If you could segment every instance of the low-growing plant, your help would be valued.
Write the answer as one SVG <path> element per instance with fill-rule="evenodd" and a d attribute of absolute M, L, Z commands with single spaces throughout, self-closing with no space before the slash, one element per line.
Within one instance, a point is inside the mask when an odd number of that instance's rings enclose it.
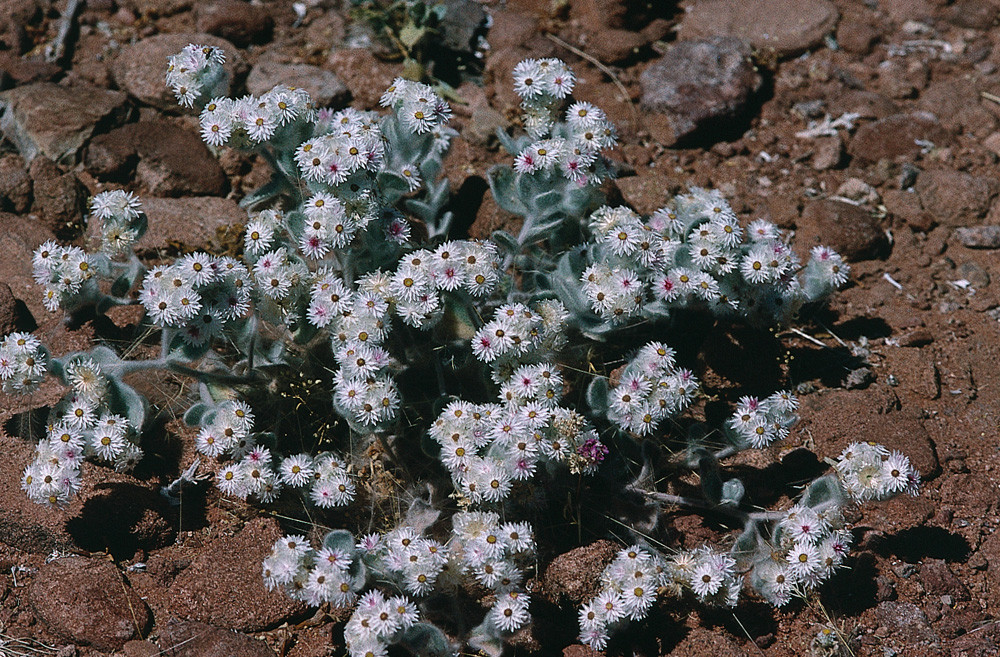
<path fill-rule="evenodd" d="M 436 180 L 451 136 L 448 105 L 426 85 L 397 79 L 381 99 L 389 113 L 317 110 L 303 91 L 279 86 L 260 97 L 213 97 L 224 76 L 220 50 L 192 45 L 170 59 L 167 79 L 182 105 L 201 107 L 202 135 L 209 144 L 259 151 L 273 164 L 274 180 L 244 201 L 252 208 L 240 258 L 194 253 L 148 269 L 129 249 L 147 226 L 138 198 L 121 190 L 96 195 L 89 221 L 101 223 L 99 251 L 43 243 L 32 263 L 49 310 L 101 313 L 118 304 L 139 304 L 161 337 L 159 358 L 130 360 L 105 345 L 53 359 L 33 335 L 13 333 L 0 343 L 0 372 L 5 392 L 30 392 L 50 373 L 68 387 L 21 482 L 31 500 L 64 505 L 78 490 L 83 462 L 90 457 L 124 470 L 139 461 L 149 402 L 125 381 L 135 372 L 161 368 L 199 383 L 183 420 L 197 429 L 196 450 L 216 463 L 221 494 L 263 504 L 299 499 L 333 522 L 347 523 L 315 545 L 304 535 L 283 536 L 262 566 L 264 582 L 310 604 L 354 607 L 344 632 L 351 655 L 381 655 L 394 643 L 420 654 L 448 654 L 464 645 L 493 654 L 531 621 L 528 581 L 542 560 L 613 523 L 629 540 L 600 576 L 600 593 L 579 609 L 580 641 L 600 650 L 628 622 L 645 618 L 660 596 L 690 596 L 707 605 L 733 606 L 747 589 L 779 607 L 817 587 L 843 565 L 852 540 L 843 512 L 852 505 L 916 490 L 920 478 L 904 455 L 867 441 L 853 443 L 784 511 L 753 510 L 741 480 L 727 476 L 722 462 L 741 451 L 766 448 L 790 435 L 798 403 L 789 391 L 740 398 L 727 422 L 709 428 L 683 419 L 700 394 L 699 380 L 665 341 L 666 329 L 708 312 L 719 320 L 762 327 L 789 323 L 804 305 L 818 303 L 847 280 L 848 268 L 834 251 L 818 246 L 803 266 L 775 226 L 759 219 L 744 227 L 721 194 L 695 188 L 646 218 L 627 208 L 605 206 L 599 185 L 613 169 L 601 153 L 615 144 L 614 128 L 597 106 L 570 99 L 575 77 L 561 60 L 528 60 L 514 69 L 515 88 L 524 100 L 526 137 L 502 136 L 515 164 L 494 166 L 488 177 L 499 204 L 524 219 L 517 235 L 500 230 L 487 242 L 451 236 L 447 181 Z M 732 544 L 677 551 L 655 541 L 660 514 L 677 507 L 727 518 L 743 528 Z M 350 520 L 338 510 L 358 505 L 360 496 L 373 509 L 396 505 L 383 519 Z M 274 411 L 299 381 L 294 422 Z M 557 523 L 568 502 L 577 512 L 575 541 Z M 699 475 L 696 494 L 669 492 L 689 472 Z M 485 605 L 457 603 L 470 589 Z M 377 477 L 391 472 L 391 491 Z"/>

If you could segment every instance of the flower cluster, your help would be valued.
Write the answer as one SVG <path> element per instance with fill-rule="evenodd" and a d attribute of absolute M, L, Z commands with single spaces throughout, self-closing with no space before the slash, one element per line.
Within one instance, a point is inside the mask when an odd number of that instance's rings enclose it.
<path fill-rule="evenodd" d="M 450 402 L 430 428 L 429 434 L 441 447 L 440 459 L 453 477 L 456 488 L 470 504 L 499 503 L 508 496 L 514 483 L 532 478 L 540 462 L 564 463 L 574 472 L 592 474 L 608 452 L 586 419 L 574 411 L 559 406 L 563 379 L 554 365 L 543 364 L 520 366 L 501 389 L 502 404 L 473 404 L 462 401 Z"/>
<path fill-rule="evenodd" d="M 590 216 L 592 239 L 591 265 L 581 275 L 582 289 L 594 313 L 611 323 L 622 323 L 643 313 L 654 316 L 665 315 L 670 308 L 700 305 L 720 315 L 745 318 L 755 323 L 768 324 L 789 319 L 802 304 L 822 297 L 845 282 L 849 268 L 832 249 L 817 246 L 804 269 L 776 226 L 763 220 L 753 221 L 745 231 L 726 200 L 717 192 L 694 188 L 690 194 L 676 197 L 673 207 L 659 209 L 647 220 L 625 207 L 602 207 Z"/>
<path fill-rule="evenodd" d="M 420 536 L 418 532 L 409 526 L 402 525 L 382 536 L 375 534 L 365 536 L 359 544 L 359 548 L 364 550 L 366 563 L 379 572 L 383 580 L 393 582 L 398 588 L 414 596 L 421 597 L 430 593 L 435 588 L 439 575 L 449 566 L 449 548 L 434 540 Z"/>
<path fill-rule="evenodd" d="M 429 85 L 397 77 L 381 97 L 380 104 L 384 107 L 391 107 L 411 133 L 420 134 L 430 133 L 442 129 L 451 118 L 451 108 Z"/>
<path fill-rule="evenodd" d="M 0 380 L 3 392 L 7 394 L 29 394 L 35 391 L 44 379 L 48 369 L 48 353 L 35 336 L 24 332 L 13 332 L 4 337 L 0 343 Z"/>
<path fill-rule="evenodd" d="M 538 303 L 534 312 L 522 303 L 510 303 L 502 305 L 496 310 L 494 317 L 477 331 L 472 340 L 472 352 L 482 362 L 494 364 L 495 370 L 524 361 L 537 352 L 554 351 L 565 343 L 565 321 L 568 314 L 564 306 L 558 300 L 546 300 Z"/>
<path fill-rule="evenodd" d="M 271 140 L 280 129 L 296 121 L 310 121 L 314 112 L 312 100 L 308 93 L 302 89 L 279 85 L 259 97 L 249 96 L 238 99 L 216 97 L 206 104 L 200 115 L 201 134 L 204 141 L 213 146 L 225 145 L 246 147 Z"/>
<path fill-rule="evenodd" d="M 166 83 L 172 90 L 179 103 L 186 107 L 192 107 L 199 98 L 211 94 L 224 78 L 225 73 L 222 66 L 225 61 L 224 52 L 220 48 L 209 46 L 190 44 L 179 53 L 169 57 L 166 78 Z"/>
<path fill-rule="evenodd" d="M 336 188 L 358 172 L 376 173 L 383 164 L 385 153 L 384 137 L 379 126 L 377 114 L 348 108 L 327 116 L 323 115 L 324 120 L 317 125 L 317 134 L 299 145 L 295 153 L 295 160 L 304 179 L 311 182 L 320 183 Z"/>
<path fill-rule="evenodd" d="M 479 584 L 493 591 L 497 598 L 487 615 L 486 621 L 495 633 L 511 633 L 530 622 L 529 606 L 531 597 L 521 588 L 524 574 L 517 564 L 534 557 L 535 545 L 531 526 L 527 522 L 501 523 L 498 514 L 491 512 L 461 512 L 452 517 L 453 525 L 452 552 L 461 555 L 460 571 L 472 575 Z"/>
<path fill-rule="evenodd" d="M 243 264 L 230 257 L 216 257 L 200 251 L 179 259 L 170 265 L 155 267 L 148 271 L 143 280 L 139 298 L 149 317 L 157 326 L 178 329 L 184 341 L 191 346 L 206 346 L 213 337 L 220 335 L 229 323 L 242 318 L 250 311 L 251 274 Z"/>
<path fill-rule="evenodd" d="M 563 122 L 557 121 L 560 109 L 573 89 L 575 76 L 565 63 L 557 59 L 529 59 L 518 63 L 513 72 L 515 90 L 522 99 L 522 107 L 525 111 L 525 128 L 534 141 L 515 154 L 514 168 L 518 173 L 559 175 L 581 186 L 590 183 L 599 183 L 606 174 L 599 162 L 599 155 L 602 150 L 613 148 L 617 142 L 614 126 L 599 108 L 587 102 L 575 102 L 566 109 Z"/>
<path fill-rule="evenodd" d="M 75 296 L 84 296 L 97 286 L 93 280 L 95 274 L 94 257 L 77 246 L 63 246 L 49 239 L 35 249 L 32 263 L 34 280 L 43 287 L 43 303 L 47 310 L 54 312 L 64 305 L 72 305 Z"/>
<path fill-rule="evenodd" d="M 639 353 L 626 365 L 619 378 L 619 383 L 608 391 L 608 418 L 622 429 L 643 436 L 652 433 L 663 419 L 681 412 L 689 406 L 698 388 L 698 382 L 691 371 L 676 367 L 673 350 L 660 342 L 651 342 L 640 349 Z"/>
<path fill-rule="evenodd" d="M 849 550 L 852 538 L 851 534 L 845 527 L 839 508 L 833 505 L 818 510 L 798 503 L 789 509 L 777 523 L 770 542 L 771 550 L 762 550 L 753 566 L 749 580 L 752 587 L 774 606 L 782 606 L 788 603 L 793 595 L 815 588 L 831 576 L 836 568 L 842 565 Z"/>
<path fill-rule="evenodd" d="M 406 630 L 414 626 L 419 617 L 419 611 L 415 604 L 405 596 L 395 596 L 387 599 L 379 590 L 375 589 L 366 593 L 359 598 L 355 611 L 344 628 L 345 640 L 351 657 L 365 657 L 386 654 L 387 646 L 397 642 Z"/>
<path fill-rule="evenodd" d="M 762 400 L 751 396 L 745 396 L 740 399 L 736 410 L 728 422 L 728 426 L 737 436 L 739 444 L 748 444 L 754 448 L 761 448 L 787 437 L 790 429 L 798 419 L 795 413 L 798 403 L 797 397 L 787 391 L 779 391 Z"/>
<path fill-rule="evenodd" d="M 356 570 L 355 556 L 352 550 L 326 546 L 316 551 L 303 535 L 288 535 L 276 541 L 269 556 L 263 561 L 262 570 L 264 582 L 268 589 L 282 588 L 289 596 L 317 606 L 325 602 L 338 606 L 348 606 L 357 599 L 356 584 L 352 575 L 352 565 Z"/>
<path fill-rule="evenodd" d="M 597 650 L 604 650 L 611 633 L 626 625 L 629 620 L 638 620 L 646 617 L 657 597 L 658 590 L 670 582 L 668 565 L 657 553 L 648 551 L 636 544 L 619 551 L 615 558 L 601 573 L 601 589 L 597 596 L 580 607 L 578 614 L 580 633 L 579 638 L 581 642 Z"/>
<path fill-rule="evenodd" d="M 101 221 L 101 251 L 110 256 L 122 254 L 136 242 L 145 231 L 146 219 L 140 201 L 133 193 L 120 190 L 114 190 L 99 193 L 92 198 L 91 205 L 92 217 Z"/>
<path fill-rule="evenodd" d="M 843 488 L 850 498 L 858 502 L 885 500 L 899 493 L 916 494 L 920 483 L 920 474 L 910 463 L 908 457 L 897 451 L 891 451 L 879 444 L 868 442 L 855 442 L 846 447 L 836 461 L 834 466 Z"/>
<path fill-rule="evenodd" d="M 46 437 L 37 444 L 35 459 L 23 472 L 22 486 L 29 498 L 37 502 L 55 505 L 66 503 L 79 490 L 82 463 L 86 457 L 95 457 L 121 471 L 130 470 L 142 457 L 143 453 L 136 443 L 138 427 L 134 427 L 126 417 L 113 411 L 109 392 L 113 385 L 98 362 L 88 356 L 77 356 L 62 365 L 62 375 L 72 390 L 53 408 L 51 415 L 57 419 L 48 426 Z"/>

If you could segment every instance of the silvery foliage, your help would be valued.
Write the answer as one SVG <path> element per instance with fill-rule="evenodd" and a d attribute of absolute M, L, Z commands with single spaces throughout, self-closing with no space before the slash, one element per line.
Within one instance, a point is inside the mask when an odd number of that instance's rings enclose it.
<path fill-rule="evenodd" d="M 588 375 L 589 384 L 563 364 L 585 338 L 595 345 L 637 325 L 677 320 L 685 309 L 708 310 L 723 318 L 764 326 L 787 322 L 803 304 L 819 300 L 847 281 L 848 266 L 832 250 L 817 246 L 803 267 L 774 225 L 759 220 L 744 228 L 719 193 L 694 188 L 649 217 L 605 205 L 598 186 L 612 171 L 600 152 L 615 144 L 614 128 L 598 107 L 569 98 L 575 78 L 564 62 L 552 59 L 523 61 L 513 72 L 527 135 L 501 137 L 515 163 L 492 168 L 488 178 L 499 205 L 525 219 L 517 236 L 499 230 L 490 241 L 448 240 L 447 181 L 436 180 L 450 137 L 448 105 L 426 85 L 397 79 L 381 99 L 389 114 L 317 110 L 302 90 L 279 86 L 260 97 L 229 99 L 216 95 L 226 81 L 221 50 L 193 45 L 170 59 L 167 80 L 183 106 L 198 106 L 205 142 L 259 152 L 273 165 L 274 180 L 243 201 L 251 210 L 241 259 L 193 253 L 148 271 L 130 250 L 147 228 L 139 199 L 121 190 L 98 194 L 90 207 L 101 239 L 96 253 L 47 241 L 35 253 L 33 265 L 47 307 L 77 317 L 126 304 L 142 305 L 149 323 L 161 329 L 160 358 L 126 361 L 106 346 L 53 359 L 33 336 L 15 332 L 0 342 L 0 378 L 5 392 L 31 393 L 49 373 L 68 387 L 21 482 L 31 500 L 64 505 L 80 487 L 80 467 L 87 456 L 124 470 L 138 462 L 148 402 L 122 379 L 131 373 L 160 368 L 197 379 L 200 398 L 185 414 L 200 454 L 219 461 L 217 484 L 225 495 L 269 504 L 291 489 L 319 510 L 353 503 L 360 489 L 350 451 L 283 454 L 251 405 L 239 399 L 237 386 L 266 386 L 271 373 L 303 364 L 287 346 L 327 342 L 332 352 L 333 408 L 356 435 L 387 440 L 405 432 L 397 375 L 418 355 L 400 346 L 422 333 L 461 351 L 496 393 L 493 403 L 471 402 L 442 394 L 423 446 L 449 476 L 457 511 L 443 520 L 439 509 L 409 514 L 392 530 L 359 537 L 335 529 L 315 548 L 302 536 L 283 536 L 261 567 L 265 583 L 309 604 L 355 605 L 344 632 L 351 655 L 382 654 L 394 643 L 420 654 L 447 654 L 464 644 L 492 654 L 531 620 L 525 578 L 536 557 L 533 527 L 512 518 L 515 492 L 572 478 L 597 477 L 628 494 L 644 496 L 657 514 L 661 504 L 687 506 L 740 519 L 745 529 L 727 553 L 708 546 L 669 555 L 659 553 L 638 531 L 601 576 L 600 594 L 580 608 L 580 640 L 601 650 L 616 630 L 647 615 L 661 594 L 690 595 L 708 605 L 733 605 L 747 586 L 778 607 L 817 586 L 842 564 L 851 543 L 842 512 L 846 506 L 915 491 L 920 478 L 904 455 L 874 444 L 854 443 L 784 512 L 749 512 L 740 507 L 745 490 L 739 479 L 724 479 L 720 460 L 746 449 L 764 449 L 790 434 L 798 402 L 790 392 L 743 398 L 711 443 L 693 434 L 680 464 L 701 476 L 700 498 L 661 494 L 650 439 L 698 398 L 699 382 L 663 341 L 639 346 L 612 376 Z M 479 625 L 461 637 L 450 637 L 423 619 L 432 599 L 446 599 L 469 584 L 488 590 L 494 600 Z M 404 210 L 424 220 L 431 241 L 416 245 Z M 643 470 L 623 485 L 630 453 Z M 215 345 L 236 347 L 236 363 L 228 363 Z M 278 339 L 268 325 L 286 330 Z"/>

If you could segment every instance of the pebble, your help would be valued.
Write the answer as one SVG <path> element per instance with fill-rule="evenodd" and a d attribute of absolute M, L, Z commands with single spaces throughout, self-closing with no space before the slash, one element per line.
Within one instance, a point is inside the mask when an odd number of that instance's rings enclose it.
<path fill-rule="evenodd" d="M 140 253 L 150 255 L 162 250 L 168 243 L 180 245 L 189 250 L 204 250 L 209 248 L 218 228 L 234 223 L 246 223 L 248 214 L 232 199 L 206 196 L 200 197 L 166 198 L 142 198 L 143 208 L 148 218 L 148 232 L 135 244 Z"/>
<path fill-rule="evenodd" d="M 197 134 L 166 121 L 154 120 L 125 125 L 93 139 L 86 152 L 85 161 L 88 171 L 102 180 L 128 182 L 134 173 L 147 195 L 162 197 L 185 196 L 218 196 L 228 192 L 228 181 L 220 164 Z"/>
<path fill-rule="evenodd" d="M 259 96 L 269 91 L 278 84 L 282 84 L 303 89 L 309 93 L 317 108 L 329 108 L 339 109 L 347 105 L 351 98 L 350 91 L 341 79 L 334 73 L 318 67 L 306 64 L 289 64 L 262 57 L 251 71 L 246 81 L 247 89 L 250 93 Z"/>
<path fill-rule="evenodd" d="M 874 258 L 886 248 L 886 238 L 881 223 L 868 209 L 849 203 L 829 199 L 816 201 L 807 204 L 802 213 L 802 220 L 798 234 L 798 239 L 811 247 L 820 244 L 830 246 L 848 261 L 853 262 Z"/>
<path fill-rule="evenodd" d="M 262 44 L 271 40 L 274 29 L 274 20 L 265 6 L 254 4 L 240 0 L 217 0 L 213 2 L 201 3 L 196 4 L 196 28 L 201 32 L 212 34 L 225 39 L 242 48 L 252 44 Z"/>
<path fill-rule="evenodd" d="M 960 243 L 969 248 L 984 249 L 995 249 L 1000 248 L 1000 226 L 994 225 L 962 227 L 956 229 L 955 234 Z"/>
<path fill-rule="evenodd" d="M 914 142 L 918 140 L 933 143 L 936 147 L 951 144 L 951 137 L 934 115 L 927 112 L 914 112 L 895 114 L 859 127 L 848 147 L 848 152 L 854 157 L 872 162 L 876 162 L 882 159 L 892 160 L 898 157 L 912 158 L 920 154 L 922 146 Z"/>
<path fill-rule="evenodd" d="M 232 96 L 233 92 L 232 80 L 237 73 L 245 70 L 247 64 L 231 42 L 205 33 L 177 33 L 151 36 L 123 49 L 110 65 L 111 74 L 118 86 L 140 102 L 170 111 L 178 111 L 182 109 L 164 80 L 167 58 L 179 52 L 190 43 L 220 47 L 225 51 L 226 59 L 224 66 L 229 75 L 230 81 L 229 87 L 220 91 L 220 95 Z"/>
<path fill-rule="evenodd" d="M 67 87 L 47 82 L 40 82 L 19 87 L 0 93 L 0 130 L 14 145 L 26 162 L 41 154 L 59 163 L 74 164 L 81 147 L 87 142 L 99 124 L 105 127 L 117 125 L 125 121 L 130 112 L 125 93 L 88 86 Z"/>
<path fill-rule="evenodd" d="M 68 557 L 54 560 L 41 567 L 28 590 L 28 598 L 35 613 L 52 631 L 75 643 L 107 652 L 120 650 L 125 642 L 145 634 L 153 622 L 147 605 L 132 589 L 113 563 L 103 558 Z"/>
<path fill-rule="evenodd" d="M 32 197 L 32 181 L 29 175 L 23 158 L 16 154 L 10 154 L 0 157 L 0 209 L 17 213 L 25 213 L 30 206 Z"/>
<path fill-rule="evenodd" d="M 33 180 L 33 198 L 32 211 L 40 215 L 42 222 L 56 234 L 68 235 L 81 225 L 86 206 L 86 191 L 73 172 L 63 173 L 47 157 L 38 157 L 31 163 L 29 172 Z"/>
<path fill-rule="evenodd" d="M 986 215 L 990 208 L 992 200 L 1000 190 L 1000 186 L 994 178 L 974 175 L 950 169 L 933 169 L 921 173 L 915 185 L 915 189 L 919 195 L 923 207 L 934 216 L 940 224 L 950 226 L 967 226 Z"/>
<path fill-rule="evenodd" d="M 666 114 L 673 130 L 673 139 L 679 139 L 693 132 L 708 121 L 732 118 L 745 104 L 750 95 L 760 88 L 761 79 L 754 69 L 749 46 L 739 39 L 730 37 L 714 37 L 709 39 L 680 42 L 642 72 L 640 79 L 642 90 L 641 104 L 645 110 Z"/>
<path fill-rule="evenodd" d="M 167 657 L 275 657 L 275 653 L 262 641 L 240 634 L 203 623 L 170 619 L 160 631 L 160 643 L 171 647 L 166 652 Z"/>
<path fill-rule="evenodd" d="M 818 171 L 822 171 L 835 168 L 840 164 L 843 157 L 843 143 L 841 137 L 838 135 L 834 136 L 817 138 L 815 141 L 815 147 L 811 163 L 813 168 Z"/>
<path fill-rule="evenodd" d="M 687 39 L 720 35 L 736 36 L 745 40 L 758 49 L 771 48 L 781 57 L 796 55 L 820 45 L 825 37 L 835 29 L 838 17 L 836 6 L 827 0 L 756 0 L 752 2 L 734 2 L 730 0 L 697 0 L 683 16 L 679 31 L 680 38 Z"/>

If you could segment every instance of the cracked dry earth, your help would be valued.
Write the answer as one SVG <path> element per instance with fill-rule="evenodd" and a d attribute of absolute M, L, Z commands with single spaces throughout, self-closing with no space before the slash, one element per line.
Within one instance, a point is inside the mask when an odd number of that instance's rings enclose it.
<path fill-rule="evenodd" d="M 508 73 L 522 57 L 562 56 L 579 74 L 576 96 L 601 105 L 620 128 L 620 178 L 606 190 L 613 199 L 648 213 L 691 184 L 721 189 L 743 219 L 766 218 L 792 232 L 800 253 L 823 241 L 851 260 L 851 280 L 824 311 L 772 336 L 710 327 L 698 373 L 710 394 L 798 386 L 802 419 L 785 443 L 728 465 L 754 485 L 781 483 L 787 492 L 851 441 L 873 439 L 905 452 L 925 477 L 920 496 L 864 507 L 852 518 L 856 544 L 851 563 L 812 600 L 777 611 L 754 599 L 723 613 L 668 599 L 609 652 L 680 656 L 807 656 L 815 632 L 834 623 L 856 656 L 983 657 L 1000 653 L 1000 491 L 998 479 L 1000 364 L 1000 4 L 992 0 L 706 0 L 632 2 L 627 0 L 487 1 L 475 4 L 491 16 L 482 85 L 461 84 L 454 125 L 460 132 L 446 163 L 461 229 L 478 238 L 509 222 L 491 198 L 482 175 L 491 163 L 509 160 L 490 136 L 518 115 Z M 324 105 L 375 109 L 380 92 L 402 67 L 351 35 L 346 10 L 334 1 L 309 2 L 299 23 L 289 1 L 87 0 L 78 17 L 79 33 L 64 64 L 48 64 L 36 55 L 55 37 L 65 1 L 0 0 L 0 326 L 0 333 L 33 329 L 57 355 L 134 334 L 139 317 L 125 312 L 69 329 L 43 309 L 29 269 L 32 249 L 51 236 L 80 241 L 82 210 L 89 194 L 123 186 L 141 194 L 152 226 L 138 250 L 149 263 L 192 248 L 224 249 L 238 236 L 239 198 L 268 179 L 264 161 L 226 150 L 214 156 L 198 139 L 195 118 L 177 111 L 162 84 L 164 58 L 191 41 L 223 45 L 230 54 L 234 95 L 294 79 Z M 343 654 L 342 611 L 309 609 L 263 587 L 258 565 L 283 527 L 281 517 L 210 494 L 198 508 L 168 509 L 156 491 L 195 459 L 189 431 L 172 419 L 133 477 L 88 464 L 81 494 L 65 509 L 45 509 L 26 501 L 18 482 L 34 448 L 19 432 L 21 413 L 59 398 L 59 387 L 50 383 L 30 399 L 0 399 L 0 653 L 45 655 L 281 655 L 307 657 Z M 539 604 L 578 604 L 615 548 L 583 530 L 584 547 L 567 555 L 544 554 L 536 578 Z M 517 654 L 584 656 L 593 652 L 575 643 L 575 614 L 551 612 L 542 630 L 518 638 Z M 733 531 L 711 519 L 678 512 L 666 517 L 677 547 L 724 542 Z M 187 392 L 183 380 L 165 377 L 141 382 L 147 395 L 175 413 Z M 789 503 L 770 492 L 773 507 Z"/>

